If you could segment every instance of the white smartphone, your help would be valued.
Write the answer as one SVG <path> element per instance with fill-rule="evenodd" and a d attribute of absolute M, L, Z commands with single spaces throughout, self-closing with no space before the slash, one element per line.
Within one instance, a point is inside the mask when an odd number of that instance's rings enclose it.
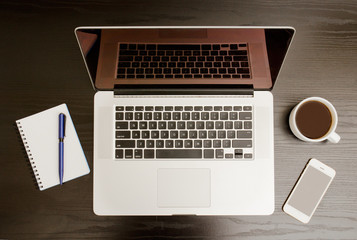
<path fill-rule="evenodd" d="M 332 181 L 336 173 L 335 170 L 319 161 L 313 158 L 309 160 L 309 161 L 285 203 L 283 207 L 283 211 L 300 221 L 304 223 L 308 223 Z"/>

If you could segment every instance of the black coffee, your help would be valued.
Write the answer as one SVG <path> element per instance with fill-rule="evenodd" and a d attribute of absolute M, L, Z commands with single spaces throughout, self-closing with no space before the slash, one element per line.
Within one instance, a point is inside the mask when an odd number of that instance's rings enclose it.
<path fill-rule="evenodd" d="M 308 138 L 313 139 L 317 139 L 323 137 L 329 130 L 331 126 L 332 122 L 332 117 L 330 112 L 328 108 L 323 103 L 316 101 L 308 101 L 301 105 L 296 114 L 296 123 L 299 130 L 302 134 Z"/>

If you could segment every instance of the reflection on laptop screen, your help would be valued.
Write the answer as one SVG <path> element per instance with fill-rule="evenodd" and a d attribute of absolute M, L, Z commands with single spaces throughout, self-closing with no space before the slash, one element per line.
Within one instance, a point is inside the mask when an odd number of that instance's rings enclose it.
<path fill-rule="evenodd" d="M 275 82 L 295 30 L 288 28 L 198 28 L 182 29 L 138 28 L 127 28 L 123 29 L 115 28 L 78 28 L 76 33 L 90 76 L 96 88 L 104 90 L 113 89 L 114 85 L 127 84 L 251 84 L 256 89 L 271 89 Z"/>

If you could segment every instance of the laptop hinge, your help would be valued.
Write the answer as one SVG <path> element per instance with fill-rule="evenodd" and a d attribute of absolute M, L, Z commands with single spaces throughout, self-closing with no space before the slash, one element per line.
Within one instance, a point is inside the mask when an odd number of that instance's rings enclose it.
<path fill-rule="evenodd" d="M 219 85 L 199 84 L 179 84 L 181 85 L 173 84 L 116 84 L 114 87 L 114 95 L 248 95 L 253 96 L 254 92 L 253 85 L 251 84 L 223 84 Z"/>

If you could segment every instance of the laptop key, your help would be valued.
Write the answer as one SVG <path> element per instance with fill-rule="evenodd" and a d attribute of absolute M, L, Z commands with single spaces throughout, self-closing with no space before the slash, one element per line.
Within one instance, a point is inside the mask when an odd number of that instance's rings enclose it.
<path fill-rule="evenodd" d="M 156 140 L 156 148 L 163 148 L 164 146 L 164 140 Z"/>
<path fill-rule="evenodd" d="M 201 115 L 201 119 L 204 120 L 209 120 L 209 112 L 202 112 Z"/>
<path fill-rule="evenodd" d="M 121 149 L 116 149 L 115 154 L 115 158 L 120 159 L 124 158 L 123 157 L 123 150 Z"/>
<path fill-rule="evenodd" d="M 211 148 L 212 146 L 212 141 L 210 140 L 204 140 L 204 148 Z"/>
<path fill-rule="evenodd" d="M 202 140 L 194 140 L 194 148 L 202 148 Z"/>
<path fill-rule="evenodd" d="M 159 131 L 151 131 L 151 137 L 152 139 L 156 139 L 159 138 Z"/>
<path fill-rule="evenodd" d="M 208 131 L 208 138 L 212 139 L 216 138 L 216 131 Z"/>
<path fill-rule="evenodd" d="M 233 158 L 233 154 L 229 153 L 227 153 L 226 155 L 225 153 L 225 158 L 229 158 L 229 159 Z"/>
<path fill-rule="evenodd" d="M 176 122 L 172 121 L 169 121 L 168 124 L 168 129 L 176 129 Z"/>
<path fill-rule="evenodd" d="M 147 139 L 150 138 L 150 131 L 142 131 L 142 137 L 143 139 Z"/>
<path fill-rule="evenodd" d="M 130 122 L 130 129 L 138 129 L 138 122 Z"/>
<path fill-rule="evenodd" d="M 177 129 L 185 129 L 186 125 L 185 122 L 181 121 L 179 122 L 177 122 Z"/>
<path fill-rule="evenodd" d="M 189 131 L 189 138 L 194 139 L 198 138 L 197 137 L 197 131 Z"/>
<path fill-rule="evenodd" d="M 116 140 L 116 148 L 135 148 L 135 140 Z"/>
<path fill-rule="evenodd" d="M 132 138 L 137 139 L 141 138 L 140 137 L 140 131 L 132 131 Z"/>
<path fill-rule="evenodd" d="M 252 120 L 252 113 L 250 112 L 240 112 L 239 115 L 239 120 Z"/>
<path fill-rule="evenodd" d="M 119 56 L 119 61 L 122 62 L 128 62 L 133 61 L 133 56 Z"/>
<path fill-rule="evenodd" d="M 147 129 L 147 122 L 141 121 L 143 122 L 139 122 L 139 129 Z"/>
<path fill-rule="evenodd" d="M 188 131 L 180 131 L 180 138 L 185 138 L 183 139 L 188 138 Z"/>
<path fill-rule="evenodd" d="M 225 124 L 225 129 L 233 129 L 233 122 L 231 121 L 226 121 Z"/>
<path fill-rule="evenodd" d="M 231 146 L 231 141 L 229 140 L 223 140 L 223 148 L 230 148 Z"/>
<path fill-rule="evenodd" d="M 218 131 L 218 138 L 223 139 L 221 138 L 226 138 L 226 131 Z"/>
<path fill-rule="evenodd" d="M 116 120 L 124 120 L 124 113 L 122 112 L 117 112 L 116 115 Z"/>
<path fill-rule="evenodd" d="M 133 150 L 131 149 L 126 149 L 125 152 L 125 158 L 133 158 Z"/>
<path fill-rule="evenodd" d="M 211 112 L 211 120 L 218 120 L 219 116 L 218 112 Z"/>
<path fill-rule="evenodd" d="M 228 112 L 220 112 L 220 120 L 228 120 Z"/>
<path fill-rule="evenodd" d="M 169 131 L 161 131 L 161 139 L 168 139 L 169 137 Z"/>
<path fill-rule="evenodd" d="M 142 112 L 136 112 L 135 115 L 135 120 L 142 120 L 143 115 Z"/>
<path fill-rule="evenodd" d="M 237 131 L 237 138 L 252 138 L 252 131 Z"/>
<path fill-rule="evenodd" d="M 170 138 L 175 139 L 179 138 L 178 137 L 178 131 L 170 131 Z"/>
<path fill-rule="evenodd" d="M 244 124 L 244 129 L 252 129 L 252 122 L 250 121 L 245 121 Z"/>
<path fill-rule="evenodd" d="M 204 158 L 214 158 L 214 150 L 212 149 L 205 149 L 204 152 Z"/>
<path fill-rule="evenodd" d="M 235 138 L 235 131 L 227 131 L 227 138 L 231 139 L 234 138 Z"/>
<path fill-rule="evenodd" d="M 229 119 L 232 120 L 237 120 L 238 118 L 238 113 L 236 112 L 230 112 L 229 115 Z"/>
<path fill-rule="evenodd" d="M 213 147 L 216 148 L 221 148 L 221 140 L 213 140 Z"/>
<path fill-rule="evenodd" d="M 202 121 L 198 121 L 196 124 L 196 129 L 204 129 L 204 122 Z"/>
<path fill-rule="evenodd" d="M 140 149 L 135 149 L 134 152 L 134 158 L 138 159 L 142 158 L 142 150 Z"/>
<path fill-rule="evenodd" d="M 224 157 L 223 153 L 224 155 L 224 150 L 222 149 L 216 149 L 216 158 L 222 158 Z"/>
<path fill-rule="evenodd" d="M 152 112 L 145 112 L 144 115 L 144 120 L 152 120 Z"/>
<path fill-rule="evenodd" d="M 187 148 L 192 148 L 193 146 L 193 141 L 191 140 L 185 140 L 184 143 L 184 147 Z"/>
<path fill-rule="evenodd" d="M 190 120 L 190 112 L 183 112 L 182 115 L 182 120 Z"/>
<path fill-rule="evenodd" d="M 158 129 L 166 129 L 166 122 L 164 121 L 159 121 L 158 124 Z"/>
<path fill-rule="evenodd" d="M 237 158 L 242 158 L 243 156 L 243 150 L 241 149 L 235 149 L 234 153 L 234 157 Z"/>
<path fill-rule="evenodd" d="M 116 131 L 116 138 L 130 138 L 131 136 L 131 135 L 130 131 Z"/>
<path fill-rule="evenodd" d="M 138 140 L 137 143 L 137 148 L 144 148 L 145 146 L 145 140 Z"/>
<path fill-rule="evenodd" d="M 183 148 L 183 140 L 175 140 L 175 148 Z"/>
<path fill-rule="evenodd" d="M 179 112 L 174 112 L 172 115 L 173 120 L 181 120 L 181 113 Z"/>
<path fill-rule="evenodd" d="M 207 121 L 206 124 L 206 129 L 214 129 L 214 122 L 212 121 Z"/>
<path fill-rule="evenodd" d="M 242 129 L 242 121 L 235 121 L 234 124 L 234 128 L 237 129 Z"/>
<path fill-rule="evenodd" d="M 144 158 L 147 159 L 153 159 L 154 157 L 154 150 L 144 150 Z"/>
<path fill-rule="evenodd" d="M 164 112 L 163 116 L 163 120 L 171 120 L 171 112 Z"/>
<path fill-rule="evenodd" d="M 196 122 L 191 121 L 187 122 L 187 129 L 195 129 L 195 123 Z"/>
<path fill-rule="evenodd" d="M 125 120 L 133 120 L 133 113 L 131 112 L 126 112 L 125 115 Z"/>
<path fill-rule="evenodd" d="M 219 121 L 215 122 L 215 129 L 223 129 L 224 124 L 223 121 Z"/>
<path fill-rule="evenodd" d="M 154 115 L 154 120 L 161 120 L 162 118 L 162 113 L 160 112 L 155 112 Z"/>
<path fill-rule="evenodd" d="M 157 122 L 151 121 L 149 123 L 149 129 L 157 129 Z"/>
<path fill-rule="evenodd" d="M 207 131 L 199 131 L 199 138 L 202 139 L 207 138 Z"/>
<path fill-rule="evenodd" d="M 200 120 L 200 116 L 199 112 L 192 112 L 192 120 Z"/>
<path fill-rule="evenodd" d="M 116 122 L 116 129 L 128 129 L 128 122 Z"/>
<path fill-rule="evenodd" d="M 250 159 L 254 156 L 250 153 L 246 153 L 245 155 L 244 153 L 244 158 L 249 159 Z"/>
<path fill-rule="evenodd" d="M 252 140 L 233 140 L 232 143 L 232 147 L 235 148 L 251 148 L 252 146 Z"/>
<path fill-rule="evenodd" d="M 176 149 L 166 150 L 162 149 L 164 150 L 156 150 L 156 158 L 197 158 L 202 158 L 202 150 L 200 149 Z"/>
<path fill-rule="evenodd" d="M 174 141 L 172 140 L 166 140 L 165 143 L 165 147 L 168 148 L 173 148 Z"/>
<path fill-rule="evenodd" d="M 149 148 L 154 148 L 154 142 L 155 144 L 154 140 L 146 140 L 146 147 Z"/>

